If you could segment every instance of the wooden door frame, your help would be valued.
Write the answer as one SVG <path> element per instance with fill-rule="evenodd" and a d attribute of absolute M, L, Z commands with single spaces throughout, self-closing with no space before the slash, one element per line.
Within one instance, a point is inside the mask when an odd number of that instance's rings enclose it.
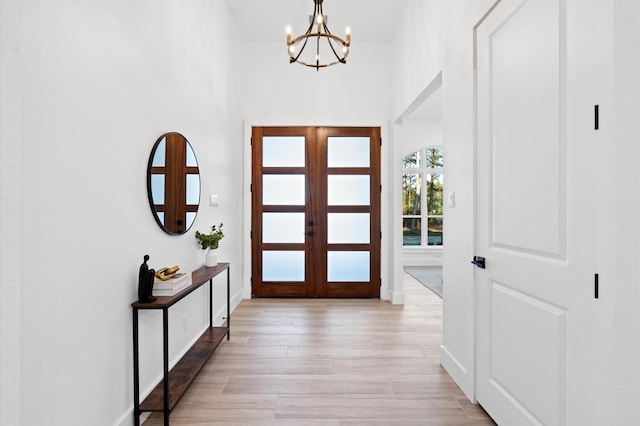
<path fill-rule="evenodd" d="M 366 135 L 377 141 L 371 153 L 372 161 L 366 173 L 373 176 L 370 187 L 372 203 L 376 203 L 377 208 L 373 208 L 371 220 L 375 225 L 371 229 L 370 241 L 368 250 L 375 261 L 371 263 L 371 280 L 366 283 L 370 287 L 375 284 L 375 292 L 371 291 L 367 296 L 354 296 L 358 297 L 377 297 L 382 299 L 391 300 L 389 293 L 389 282 L 386 278 L 387 272 L 387 265 L 384 247 L 380 241 L 383 231 L 388 228 L 384 222 L 388 207 L 383 201 L 385 197 L 383 191 L 384 172 L 382 168 L 383 160 L 386 156 L 382 141 L 385 133 L 382 125 L 358 126 L 331 126 L 327 125 L 307 126 L 277 126 L 273 125 L 261 126 L 245 123 L 245 140 L 250 141 L 245 146 L 245 179 L 249 184 L 250 192 L 253 179 L 254 162 L 259 160 L 253 158 L 253 148 L 251 144 L 254 128 L 271 129 L 293 128 L 296 134 L 305 129 L 311 129 L 315 134 L 321 130 L 325 131 L 324 136 L 318 138 L 326 141 L 326 137 L 334 136 L 363 136 L 366 129 Z M 252 263 L 261 259 L 253 259 L 252 237 L 251 230 L 257 228 L 255 222 L 259 218 L 252 212 L 255 193 L 245 192 L 245 223 L 250 223 L 250 228 L 244 241 L 244 258 L 251 261 L 245 263 L 243 269 L 245 273 L 244 298 L 251 298 L 253 293 L 251 286 L 251 278 L 253 271 Z M 350 292 L 334 292 L 332 297 L 352 297 Z M 341 170 L 337 168 L 333 170 L 346 174 L 357 174 L 356 171 Z M 312 246 L 317 246 L 320 242 L 316 239 L 311 239 Z M 324 164 L 324 170 L 320 169 L 319 173 L 326 173 L 330 170 Z M 307 155 L 307 161 L 313 161 L 313 155 Z M 339 244 L 335 244 L 333 248 L 340 249 Z M 358 287 L 356 283 L 350 283 L 354 288 Z M 392 239 L 392 232 L 388 232 L 389 238 Z M 359 247 L 350 247 L 357 250 Z M 404 301 L 403 296 L 399 300 Z"/>

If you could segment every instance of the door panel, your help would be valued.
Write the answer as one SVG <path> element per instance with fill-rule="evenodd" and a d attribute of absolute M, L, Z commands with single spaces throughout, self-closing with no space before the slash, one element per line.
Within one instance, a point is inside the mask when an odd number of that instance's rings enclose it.
<path fill-rule="evenodd" d="M 562 3 L 557 0 L 518 1 L 517 7 L 488 37 L 490 72 L 487 76 L 491 85 L 490 94 L 492 125 L 492 152 L 494 160 L 492 181 L 493 185 L 493 243 L 517 251 L 535 253 L 558 258 L 564 258 L 566 226 L 565 208 L 566 165 L 565 152 L 566 133 L 564 123 L 565 87 L 561 88 L 565 65 L 560 62 L 560 51 L 564 42 L 565 23 L 560 23 Z M 520 218 L 527 226 L 523 226 L 511 218 Z"/>
<path fill-rule="evenodd" d="M 514 401 L 523 401 L 527 405 L 520 407 L 520 411 L 534 413 L 542 424 L 554 424 L 554 418 L 562 418 L 566 387 L 566 317 L 567 311 L 517 290 L 517 286 L 506 286 L 492 281 L 492 311 L 491 330 L 492 338 L 491 375 L 492 385 L 504 395 L 513 397 Z M 524 369 L 523 360 L 527 363 Z"/>
<path fill-rule="evenodd" d="M 592 176 L 579 162 L 594 164 L 595 136 L 592 131 L 592 114 L 574 115 L 587 90 L 576 90 L 568 75 L 590 75 L 571 61 L 571 53 L 583 43 L 580 37 L 567 37 L 582 18 L 573 12 L 581 6 L 588 10 L 595 2 L 570 0 L 502 0 L 477 30 L 477 254 L 486 258 L 486 269 L 475 269 L 477 313 L 477 360 L 476 369 L 477 399 L 499 424 L 536 425 L 591 424 L 597 406 L 590 391 L 589 375 L 598 375 L 594 370 L 576 371 L 585 363 L 594 369 L 597 363 L 592 357 L 596 336 L 584 337 L 583 328 L 592 325 L 595 310 L 593 296 L 594 255 L 595 209 L 585 209 L 594 199 Z M 572 409 L 576 394 L 582 399 L 580 412 Z"/>
<path fill-rule="evenodd" d="M 379 297 L 380 273 L 380 128 L 349 128 L 263 127 L 253 129 L 252 224 L 252 294 L 256 297 Z"/>

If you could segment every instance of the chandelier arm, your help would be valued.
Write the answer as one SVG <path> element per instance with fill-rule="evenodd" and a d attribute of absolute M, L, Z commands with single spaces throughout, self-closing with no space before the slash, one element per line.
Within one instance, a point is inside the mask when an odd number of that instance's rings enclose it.
<path fill-rule="evenodd" d="M 290 56 L 291 62 L 298 62 L 298 60 L 305 48 L 309 39 L 309 37 L 306 37 L 302 36 L 297 38 L 294 41 L 295 44 L 296 40 L 301 40 L 301 37 L 304 37 L 304 42 L 301 49 L 295 57 L 295 59 L 291 54 Z"/>
<path fill-rule="evenodd" d="M 338 43 L 344 46 L 348 46 L 345 41 L 338 36 L 334 35 L 335 34 L 316 33 L 312 33 L 310 34 L 304 34 L 299 36 L 292 40 L 292 42 L 288 44 L 290 45 L 294 45 L 300 42 L 301 40 L 319 36 L 325 38 L 330 38 L 334 40 Z"/>
<path fill-rule="evenodd" d="M 317 33 L 313 33 L 309 34 L 304 34 L 297 37 L 290 42 L 289 45 L 296 45 L 304 39 L 304 43 L 297 56 L 298 58 L 306 46 L 309 39 L 313 37 L 332 39 L 339 44 L 344 46 L 349 47 L 345 41 L 339 37 L 333 34 Z"/>
<path fill-rule="evenodd" d="M 321 64 L 317 66 L 315 65 L 317 64 L 311 64 L 301 60 L 296 62 L 300 64 L 311 68 L 324 68 L 338 64 L 339 63 L 341 62 L 337 61 L 337 60 L 330 63 L 325 64 Z"/>
<path fill-rule="evenodd" d="M 311 22 L 308 28 L 305 33 L 307 35 L 311 34 L 313 30 L 315 23 L 315 13 L 314 11 L 314 16 L 312 17 Z"/>
<path fill-rule="evenodd" d="M 338 61 L 343 63 L 346 61 L 344 57 L 341 58 L 340 55 L 338 55 L 333 45 L 331 36 L 328 38 L 327 39 L 328 43 L 334 55 Z"/>

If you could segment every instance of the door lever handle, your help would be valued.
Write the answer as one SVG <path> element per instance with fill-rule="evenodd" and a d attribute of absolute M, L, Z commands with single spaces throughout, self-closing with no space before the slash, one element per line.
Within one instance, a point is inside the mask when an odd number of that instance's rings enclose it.
<path fill-rule="evenodd" d="M 470 262 L 473 264 L 477 267 L 481 269 L 485 269 L 486 267 L 485 258 L 483 257 L 478 256 L 474 256 L 473 260 Z"/>
<path fill-rule="evenodd" d="M 313 236 L 314 234 L 314 232 L 313 231 L 309 231 L 305 233 L 304 234 L 304 235 L 309 236 Z"/>

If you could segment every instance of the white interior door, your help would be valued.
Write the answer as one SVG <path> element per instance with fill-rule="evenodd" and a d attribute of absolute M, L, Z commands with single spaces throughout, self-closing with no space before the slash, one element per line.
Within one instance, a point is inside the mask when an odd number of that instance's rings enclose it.
<path fill-rule="evenodd" d="M 477 338 L 476 393 L 478 401 L 500 425 L 529 425 L 598 424 L 597 394 L 596 305 L 594 282 L 597 271 L 596 258 L 597 197 L 594 172 L 597 132 L 594 128 L 594 95 L 597 91 L 597 62 L 595 57 L 597 36 L 597 5 L 595 0 L 502 0 L 477 29 L 477 217 L 477 255 L 486 258 L 486 269 L 475 269 Z"/>

